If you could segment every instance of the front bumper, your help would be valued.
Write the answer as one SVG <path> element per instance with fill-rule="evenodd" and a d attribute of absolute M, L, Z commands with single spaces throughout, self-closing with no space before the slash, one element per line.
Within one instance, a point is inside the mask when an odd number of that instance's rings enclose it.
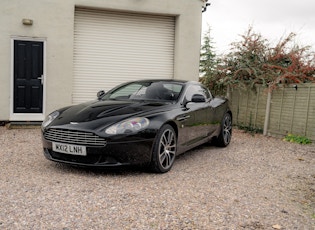
<path fill-rule="evenodd" d="M 104 147 L 86 147 L 87 152 L 87 156 L 80 156 L 56 152 L 52 150 L 52 142 L 42 138 L 44 152 L 44 156 L 49 160 L 62 163 L 80 166 L 106 167 L 109 166 L 134 165 L 150 163 L 151 159 L 151 152 L 153 143 L 153 139 L 149 139 L 138 141 L 127 141 L 121 142 L 109 143 Z"/>

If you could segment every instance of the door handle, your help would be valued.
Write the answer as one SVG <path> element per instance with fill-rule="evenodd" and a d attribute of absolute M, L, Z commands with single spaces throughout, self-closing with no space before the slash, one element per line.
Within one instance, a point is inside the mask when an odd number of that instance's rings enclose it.
<path fill-rule="evenodd" d="M 43 82 L 44 78 L 42 74 L 41 76 L 36 79 L 41 80 L 41 84 L 43 85 Z"/>
<path fill-rule="evenodd" d="M 182 121 L 186 120 L 190 118 L 190 115 L 182 115 L 184 116 L 177 117 L 176 120 L 178 121 Z"/>

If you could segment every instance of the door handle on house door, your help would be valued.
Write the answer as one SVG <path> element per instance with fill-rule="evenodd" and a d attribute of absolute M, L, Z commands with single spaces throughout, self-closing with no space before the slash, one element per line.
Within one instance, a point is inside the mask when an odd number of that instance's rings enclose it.
<path fill-rule="evenodd" d="M 44 79 L 42 74 L 41 76 L 36 79 L 41 80 L 41 84 L 43 85 L 43 81 Z"/>

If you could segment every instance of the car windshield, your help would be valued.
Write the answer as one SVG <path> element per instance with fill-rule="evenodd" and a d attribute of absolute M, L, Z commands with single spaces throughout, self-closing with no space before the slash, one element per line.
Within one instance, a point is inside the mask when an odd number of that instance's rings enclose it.
<path fill-rule="evenodd" d="M 176 101 L 178 98 L 181 91 L 184 85 L 178 82 L 161 81 L 156 82 L 134 82 L 123 86 L 113 91 L 109 92 L 104 99 L 115 100 L 149 100 Z"/>

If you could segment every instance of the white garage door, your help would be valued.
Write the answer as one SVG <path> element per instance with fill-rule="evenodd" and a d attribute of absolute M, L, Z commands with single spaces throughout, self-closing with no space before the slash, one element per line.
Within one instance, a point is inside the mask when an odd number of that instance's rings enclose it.
<path fill-rule="evenodd" d="M 106 91 L 121 83 L 131 80 L 154 78 L 155 79 L 160 78 L 164 79 L 173 78 L 174 62 L 174 44 L 175 18 L 170 16 L 151 15 L 104 11 L 76 8 L 75 13 L 74 44 L 74 71 L 73 94 L 73 103 L 78 103 L 96 98 L 96 92 L 102 89 Z"/>

